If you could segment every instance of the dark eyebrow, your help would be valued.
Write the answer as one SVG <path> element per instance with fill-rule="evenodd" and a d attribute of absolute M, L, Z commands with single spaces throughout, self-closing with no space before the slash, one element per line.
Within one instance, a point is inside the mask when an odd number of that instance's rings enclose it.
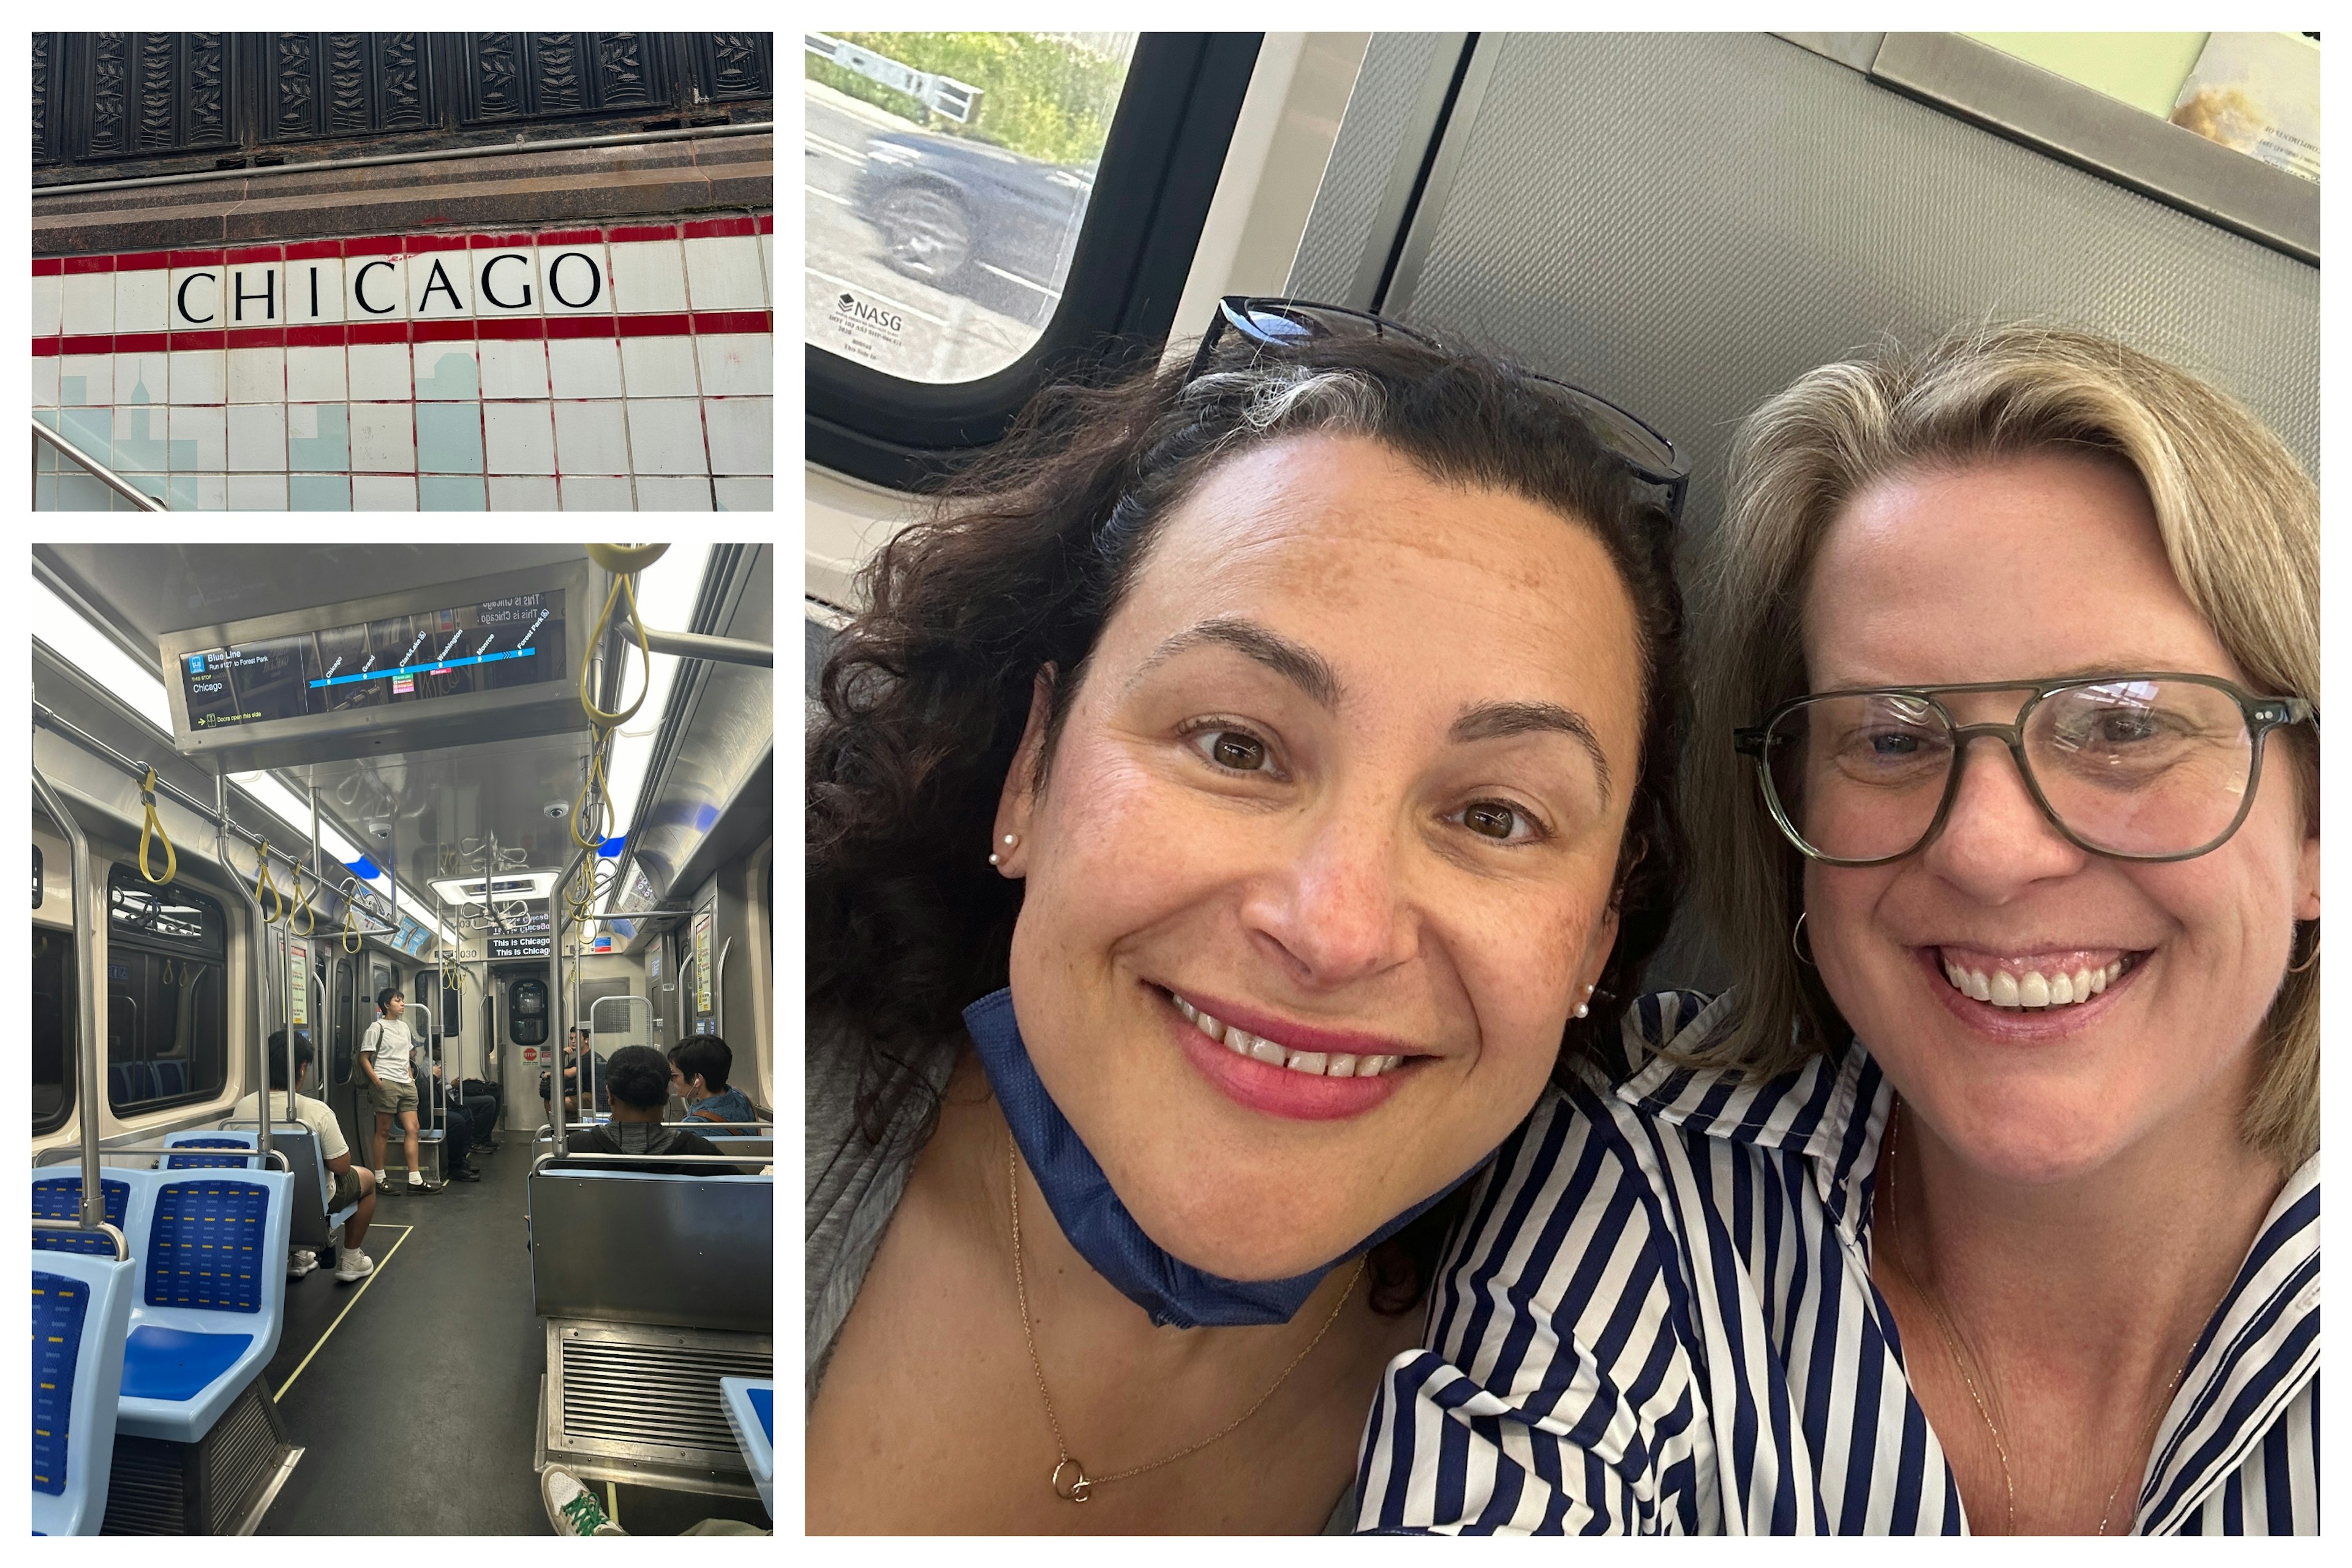
<path fill-rule="evenodd" d="M 1547 702 L 1506 701 L 1480 705 L 1461 715 L 1451 727 L 1448 737 L 1456 743 L 1544 731 L 1563 733 L 1576 740 L 1591 758 L 1604 803 L 1612 795 L 1612 772 L 1608 760 L 1589 721 L 1572 710 Z"/>
<path fill-rule="evenodd" d="M 1328 662 L 1319 655 L 1252 621 L 1236 617 L 1217 617 L 1193 626 L 1171 636 L 1143 661 L 1127 684 L 1130 687 L 1166 661 L 1191 648 L 1213 643 L 1228 647 L 1287 679 L 1323 709 L 1335 712 L 1341 701 L 1342 687 Z"/>

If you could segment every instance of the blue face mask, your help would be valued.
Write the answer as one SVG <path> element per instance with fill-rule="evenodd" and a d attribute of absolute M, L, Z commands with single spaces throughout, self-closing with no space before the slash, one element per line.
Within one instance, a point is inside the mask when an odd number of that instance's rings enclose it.
<path fill-rule="evenodd" d="M 1333 1265 L 1328 1264 L 1300 1276 L 1271 1281 L 1235 1281 L 1195 1268 L 1161 1249 L 1139 1227 L 1076 1132 L 1047 1094 L 1019 1033 L 1009 987 L 971 1004 L 962 1015 L 1013 1136 L 1066 1237 L 1092 1268 L 1148 1313 L 1156 1326 L 1180 1327 L 1265 1325 L 1289 1321 Z M 1447 1186 L 1384 1226 L 1345 1257 L 1352 1257 L 1387 1239 L 1439 1201 L 1455 1184 Z"/>

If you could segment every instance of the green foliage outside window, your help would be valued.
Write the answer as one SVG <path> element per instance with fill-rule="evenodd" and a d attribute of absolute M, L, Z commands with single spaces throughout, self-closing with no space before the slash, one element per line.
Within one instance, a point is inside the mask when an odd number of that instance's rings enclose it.
<path fill-rule="evenodd" d="M 935 113 L 912 98 L 805 52 L 806 77 L 938 132 L 963 136 L 1049 163 L 1090 165 L 1099 158 L 1128 69 L 1126 58 L 1097 53 L 1068 39 L 1034 33 L 977 32 L 842 32 L 830 35 L 923 72 L 946 76 L 983 89 L 978 111 L 968 126 Z"/>

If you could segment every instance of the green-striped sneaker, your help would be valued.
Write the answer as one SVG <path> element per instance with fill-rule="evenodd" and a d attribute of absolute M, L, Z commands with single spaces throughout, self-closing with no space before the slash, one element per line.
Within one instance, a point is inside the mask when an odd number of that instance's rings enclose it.
<path fill-rule="evenodd" d="M 566 1471 L 551 1466 L 542 1474 L 542 1497 L 554 1533 L 565 1536 L 619 1536 L 626 1533 L 607 1517 L 592 1491 Z"/>

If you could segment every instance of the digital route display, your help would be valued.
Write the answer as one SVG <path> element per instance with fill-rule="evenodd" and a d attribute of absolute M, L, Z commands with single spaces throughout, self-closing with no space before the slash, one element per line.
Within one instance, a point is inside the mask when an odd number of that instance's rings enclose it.
<path fill-rule="evenodd" d="M 568 676 L 562 592 L 551 591 L 186 653 L 178 658 L 192 731 L 201 731 L 435 700 L 567 679 Z"/>
<path fill-rule="evenodd" d="M 492 936 L 488 939 L 488 958 L 493 961 L 512 959 L 544 958 L 551 956 L 551 936 Z"/>

